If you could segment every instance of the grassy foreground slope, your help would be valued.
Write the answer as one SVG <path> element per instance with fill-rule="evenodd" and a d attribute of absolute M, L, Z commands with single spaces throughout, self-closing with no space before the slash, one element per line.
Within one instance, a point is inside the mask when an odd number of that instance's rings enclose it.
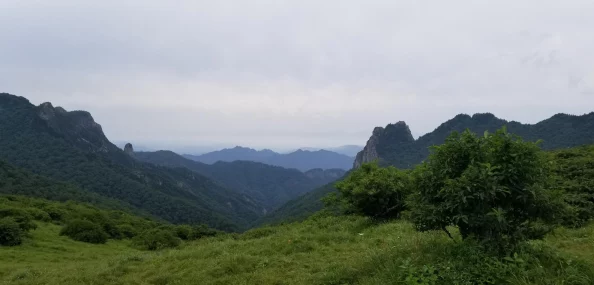
<path fill-rule="evenodd" d="M 128 246 L 126 241 L 109 241 L 104 245 L 90 245 L 58 236 L 59 226 L 40 223 L 38 229 L 31 231 L 32 237 L 19 247 L 0 247 L 0 283 L 15 284 L 594 284 L 594 224 L 577 230 L 559 229 L 542 241 L 529 242 L 517 255 L 499 260 L 484 254 L 471 243 L 461 241 L 456 234 L 453 241 L 441 232 L 417 233 L 409 222 L 399 221 L 377 225 L 362 217 L 325 217 L 317 215 L 302 223 L 255 229 L 240 235 L 225 235 L 186 243 L 177 249 L 154 252 L 138 251 Z"/>

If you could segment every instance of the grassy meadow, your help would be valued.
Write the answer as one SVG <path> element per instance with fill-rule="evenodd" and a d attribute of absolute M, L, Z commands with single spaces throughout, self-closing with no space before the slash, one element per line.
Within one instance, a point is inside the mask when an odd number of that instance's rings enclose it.
<path fill-rule="evenodd" d="M 0 247 L 0 283 L 5 284 L 594 284 L 594 224 L 577 230 L 560 228 L 541 241 L 532 241 L 524 245 L 518 254 L 501 259 L 489 256 L 469 241 L 462 241 L 453 228 L 454 240 L 450 239 L 442 232 L 416 232 L 411 224 L 405 221 L 375 224 L 366 218 L 349 216 L 331 217 L 319 215 L 301 223 L 255 229 L 240 235 L 230 234 L 183 243 L 179 248 L 153 252 L 137 250 L 130 246 L 129 240 L 111 240 L 101 245 L 78 242 L 59 235 L 60 226 L 41 222 L 20 247 Z"/>

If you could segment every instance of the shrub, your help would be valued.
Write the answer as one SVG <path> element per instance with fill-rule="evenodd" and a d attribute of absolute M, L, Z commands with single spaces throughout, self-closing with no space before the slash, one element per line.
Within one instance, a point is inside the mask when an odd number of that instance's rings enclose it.
<path fill-rule="evenodd" d="M 124 224 L 122 225 L 118 225 L 117 228 L 118 230 L 121 234 L 122 238 L 132 238 L 138 235 L 138 231 L 132 226 L 128 224 Z"/>
<path fill-rule="evenodd" d="M 446 230 L 446 226 L 453 225 L 458 227 L 463 238 L 473 237 L 485 244 L 494 245 L 501 253 L 511 248 L 519 242 L 528 239 L 539 238 L 551 230 L 563 207 L 560 194 L 546 190 L 548 173 L 543 154 L 536 143 L 525 142 L 502 129 L 493 134 L 487 134 L 479 138 L 468 130 L 462 134 L 454 133 L 449 136 L 444 144 L 434 148 L 428 160 L 413 171 L 415 191 L 410 202 L 412 219 L 418 230 Z"/>
<path fill-rule="evenodd" d="M 203 224 L 196 226 L 192 227 L 192 230 L 188 238 L 190 240 L 196 240 L 205 237 L 210 237 L 218 235 L 220 232 L 209 227 Z"/>
<path fill-rule="evenodd" d="M 36 208 L 28 208 L 27 211 L 31 216 L 34 220 L 36 220 L 46 222 L 51 222 L 52 219 L 48 213 L 40 209 Z"/>
<path fill-rule="evenodd" d="M 102 227 L 99 225 L 87 220 L 76 219 L 71 221 L 67 223 L 65 227 L 61 230 L 60 235 L 64 235 L 69 237 L 75 240 L 85 242 L 98 244 L 105 243 L 109 237 L 107 233 L 104 232 Z"/>
<path fill-rule="evenodd" d="M 408 174 L 393 167 L 381 168 L 375 163 L 364 164 L 364 165 L 350 173 L 348 177 L 335 185 L 341 193 L 337 198 L 339 202 L 346 206 L 346 211 L 382 219 L 398 218 L 400 214 L 405 208 L 405 200 L 411 189 L 410 180 Z"/>
<path fill-rule="evenodd" d="M 565 217 L 563 222 L 565 226 L 575 227 L 579 227 L 584 225 L 594 218 L 594 145 L 580 147 L 555 151 L 550 154 L 556 186 L 565 191 L 565 200 L 571 208 L 570 214 Z"/>
<path fill-rule="evenodd" d="M 27 211 L 23 209 L 13 208 L 6 208 L 4 209 L 0 209 L 0 218 L 8 217 L 12 217 L 17 224 L 18 224 L 22 231 L 26 232 L 37 227 L 33 220 L 32 216 Z"/>
<path fill-rule="evenodd" d="M 182 241 L 170 230 L 163 228 L 156 228 L 144 232 L 133 239 L 133 244 L 141 249 L 150 250 L 157 250 L 167 248 L 173 248 L 178 246 Z"/>
<path fill-rule="evenodd" d="M 10 246 L 21 245 L 23 236 L 23 231 L 19 225 L 14 218 L 10 217 L 5 217 L 0 219 L 0 245 L 6 246 Z"/>
<path fill-rule="evenodd" d="M 183 240 L 188 240 L 191 235 L 192 231 L 192 229 L 190 226 L 186 225 L 179 225 L 175 227 L 175 230 L 176 236 Z"/>

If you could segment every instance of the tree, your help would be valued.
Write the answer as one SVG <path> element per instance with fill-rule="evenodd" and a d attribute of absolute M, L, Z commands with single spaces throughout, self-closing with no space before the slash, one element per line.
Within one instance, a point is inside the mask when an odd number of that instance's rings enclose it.
<path fill-rule="evenodd" d="M 405 208 L 405 198 L 411 192 L 410 180 L 408 174 L 393 167 L 380 168 L 377 163 L 368 163 L 351 172 L 346 179 L 337 183 L 336 186 L 340 193 L 338 200 L 346 206 L 347 211 L 380 219 L 398 218 L 400 214 Z"/>
<path fill-rule="evenodd" d="M 0 245 L 5 246 L 14 246 L 22 244 L 22 239 L 24 234 L 18 222 L 16 222 L 14 218 L 10 217 L 0 218 Z"/>
<path fill-rule="evenodd" d="M 133 239 L 133 244 L 138 247 L 142 249 L 149 250 L 157 250 L 167 248 L 173 248 L 178 246 L 181 242 L 181 241 L 170 228 L 156 228 L 144 232 Z"/>
<path fill-rule="evenodd" d="M 60 235 L 66 235 L 74 240 L 91 243 L 100 244 L 105 243 L 109 237 L 107 233 L 104 232 L 103 228 L 99 225 L 87 220 L 76 219 L 67 223 L 67 225 L 61 230 Z"/>
<path fill-rule="evenodd" d="M 446 230 L 446 226 L 457 226 L 463 239 L 471 237 L 477 239 L 486 245 L 493 245 L 501 252 L 511 248 L 520 241 L 541 237 L 552 229 L 564 206 L 559 193 L 547 189 L 549 173 L 543 153 L 536 143 L 522 141 L 519 137 L 509 134 L 504 127 L 493 134 L 485 132 L 485 136 L 479 137 L 467 130 L 461 134 L 452 133 L 443 145 L 434 147 L 428 160 L 413 171 L 415 191 L 409 203 L 412 210 L 411 217 L 418 230 Z"/>

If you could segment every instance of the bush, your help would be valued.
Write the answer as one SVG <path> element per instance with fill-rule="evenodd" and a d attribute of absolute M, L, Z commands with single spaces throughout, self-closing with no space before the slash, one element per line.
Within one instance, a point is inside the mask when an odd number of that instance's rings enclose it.
<path fill-rule="evenodd" d="M 192 233 L 192 229 L 190 226 L 186 225 L 178 225 L 180 226 L 176 226 L 175 229 L 176 236 L 183 240 L 188 240 L 190 237 Z"/>
<path fill-rule="evenodd" d="M 24 233 L 21 228 L 14 218 L 10 217 L 0 218 L 0 245 L 7 246 L 13 246 L 22 244 L 22 240 Z"/>
<path fill-rule="evenodd" d="M 52 219 L 48 213 L 40 209 L 36 208 L 28 208 L 27 211 L 31 216 L 34 220 L 36 220 L 46 222 L 51 222 Z"/>
<path fill-rule="evenodd" d="M 0 218 L 8 217 L 12 217 L 19 226 L 22 231 L 26 232 L 32 229 L 36 229 L 37 227 L 33 220 L 32 216 L 27 211 L 23 209 L 13 208 L 6 208 L 4 209 L 0 209 Z"/>
<path fill-rule="evenodd" d="M 434 148 L 428 160 L 414 170 L 414 181 L 415 191 L 410 202 L 412 219 L 418 230 L 446 230 L 446 226 L 453 225 L 458 227 L 463 238 L 473 237 L 485 244 L 494 245 L 501 253 L 514 247 L 518 242 L 529 239 L 540 238 L 552 229 L 556 218 L 560 217 L 563 205 L 560 194 L 546 190 L 548 175 L 546 164 L 542 152 L 536 143 L 525 142 L 502 129 L 493 134 L 485 133 L 484 137 L 479 137 L 468 131 L 461 134 L 452 133 L 443 145 Z"/>
<path fill-rule="evenodd" d="M 133 244 L 141 249 L 150 250 L 157 250 L 167 248 L 173 248 L 178 246 L 182 241 L 170 230 L 163 228 L 156 228 L 144 232 L 133 239 Z"/>
<path fill-rule="evenodd" d="M 128 224 L 124 224 L 122 225 L 118 225 L 117 228 L 123 238 L 132 238 L 138 235 L 138 231 L 132 226 Z"/>
<path fill-rule="evenodd" d="M 192 230 L 188 238 L 190 240 L 196 240 L 205 237 L 210 237 L 218 235 L 220 232 L 209 227 L 203 224 L 196 226 L 192 227 Z"/>
<path fill-rule="evenodd" d="M 336 187 L 340 192 L 340 196 L 337 196 L 338 201 L 346 207 L 345 211 L 382 219 L 398 218 L 400 214 L 405 208 L 405 200 L 411 189 L 410 180 L 408 174 L 393 167 L 381 168 L 375 163 L 364 164 L 364 165 L 350 173 L 348 177 L 342 181 L 337 183 Z"/>
<path fill-rule="evenodd" d="M 563 222 L 565 226 L 575 227 L 579 227 L 584 225 L 594 218 L 594 145 L 580 147 L 555 151 L 550 154 L 556 186 L 565 191 L 565 200 L 571 208 L 570 214 L 565 217 Z"/>
<path fill-rule="evenodd" d="M 109 237 L 107 233 L 104 232 L 101 226 L 90 221 L 77 219 L 78 220 L 73 220 L 67 223 L 65 227 L 61 230 L 60 235 L 64 235 L 69 237 L 74 240 L 91 243 L 100 244 L 105 243 Z"/>

